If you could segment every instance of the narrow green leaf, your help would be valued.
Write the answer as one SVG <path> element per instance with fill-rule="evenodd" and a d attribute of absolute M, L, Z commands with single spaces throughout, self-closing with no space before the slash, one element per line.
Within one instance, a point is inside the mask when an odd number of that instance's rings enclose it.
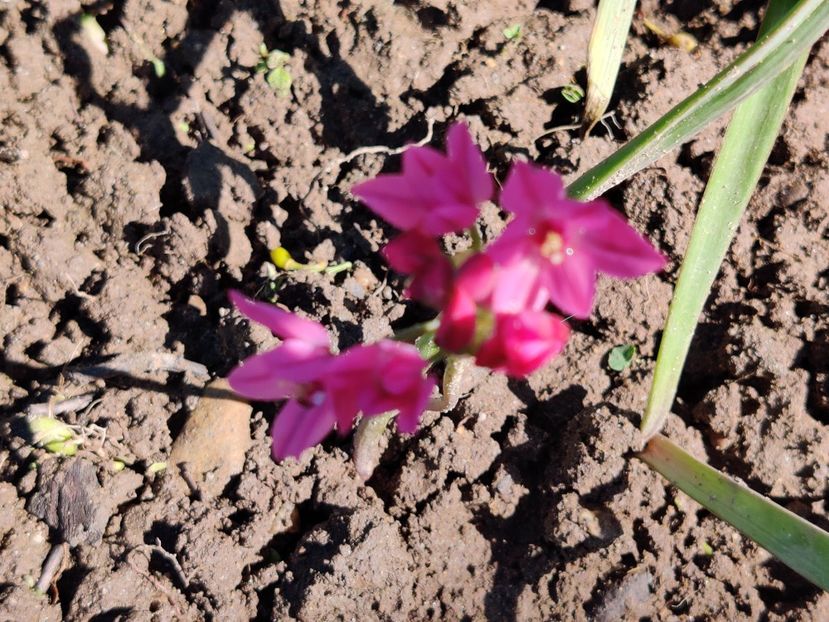
<path fill-rule="evenodd" d="M 642 432 L 649 437 L 660 429 L 672 406 L 682 370 L 697 323 L 714 280 L 775 141 L 808 56 L 808 50 L 800 53 L 795 63 L 738 106 L 730 122 L 707 184 L 681 268 L 655 365 L 654 379 L 642 423 Z M 761 31 L 783 20 L 790 5 L 785 0 L 771 0 Z"/>
<path fill-rule="evenodd" d="M 670 150 L 689 139 L 704 127 L 749 96 L 797 60 L 829 27 L 829 2 L 825 0 L 800 0 L 782 21 L 763 35 L 756 43 L 708 82 L 616 152 L 583 174 L 568 187 L 569 195 L 581 200 L 594 197 L 624 180 L 656 160 Z"/>
<path fill-rule="evenodd" d="M 653 437 L 645 448 L 637 456 L 676 486 L 718 517 L 724 520 L 771 553 L 790 568 L 823 589 L 829 591 L 829 534 L 800 517 L 698 460 L 663 436 L 659 435 Z"/>
<path fill-rule="evenodd" d="M 600 0 L 588 48 L 588 84 L 584 115 L 584 122 L 588 134 L 603 115 L 611 99 L 637 0 Z"/>

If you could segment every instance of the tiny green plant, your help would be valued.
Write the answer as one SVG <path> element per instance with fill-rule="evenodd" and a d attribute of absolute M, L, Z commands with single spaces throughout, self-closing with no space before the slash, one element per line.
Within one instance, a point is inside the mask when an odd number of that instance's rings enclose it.
<path fill-rule="evenodd" d="M 292 76 L 287 65 L 290 59 L 290 55 L 283 51 L 277 49 L 269 50 L 263 42 L 259 47 L 260 59 L 255 68 L 255 72 L 264 74 L 267 84 L 279 95 L 283 97 L 289 95 L 292 84 Z"/>
<path fill-rule="evenodd" d="M 620 372 L 627 368 L 632 362 L 636 355 L 636 347 L 632 344 L 624 344 L 612 348 L 608 356 L 608 365 L 613 371 Z"/>
<path fill-rule="evenodd" d="M 93 46 L 104 55 L 108 54 L 109 50 L 106 38 L 106 33 L 93 14 L 85 13 L 80 17 L 80 26 L 83 33 Z"/>
<path fill-rule="evenodd" d="M 518 23 L 509 26 L 505 28 L 502 32 L 503 36 L 509 41 L 513 41 L 521 37 L 522 31 L 522 25 Z"/>
<path fill-rule="evenodd" d="M 561 92 L 562 97 L 567 101 L 574 104 L 577 103 L 583 99 L 585 95 L 584 89 L 577 84 L 573 83 L 562 87 Z"/>
<path fill-rule="evenodd" d="M 47 416 L 39 416 L 28 419 L 27 423 L 29 432 L 35 445 L 53 453 L 65 456 L 72 456 L 76 454 L 81 441 L 70 426 L 54 418 Z"/>
<path fill-rule="evenodd" d="M 166 73 L 166 66 L 163 60 L 156 57 L 151 57 L 150 61 L 152 65 L 155 76 L 160 79 L 164 77 Z"/>

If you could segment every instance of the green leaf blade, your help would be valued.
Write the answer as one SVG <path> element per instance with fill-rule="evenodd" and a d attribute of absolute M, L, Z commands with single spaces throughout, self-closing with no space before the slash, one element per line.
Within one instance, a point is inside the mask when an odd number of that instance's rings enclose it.
<path fill-rule="evenodd" d="M 823 589 L 829 591 L 829 534 L 793 513 L 698 460 L 660 434 L 652 438 L 644 450 L 636 455 L 677 487 L 717 516 L 727 522 L 768 551 L 793 570 Z"/>
<path fill-rule="evenodd" d="M 829 27 L 829 3 L 825 0 L 801 0 L 788 11 L 787 17 L 767 32 L 750 48 L 703 86 L 606 159 L 583 174 L 568 187 L 570 197 L 583 200 L 595 197 L 647 166 L 672 149 L 688 140 L 709 123 L 734 107 L 796 61 Z"/>
<path fill-rule="evenodd" d="M 712 285 L 774 144 L 808 55 L 808 50 L 802 52 L 795 63 L 738 106 L 730 122 L 707 184 L 680 271 L 654 369 L 654 379 L 642 423 L 642 431 L 648 438 L 660 429 L 672 406 L 681 374 L 697 324 Z M 782 20 L 789 5 L 785 0 L 772 0 L 763 25 Z"/>
<path fill-rule="evenodd" d="M 622 58 L 636 3 L 636 0 L 600 0 L 588 48 L 588 85 L 584 116 L 584 121 L 588 133 L 603 115 L 611 99 Z"/>

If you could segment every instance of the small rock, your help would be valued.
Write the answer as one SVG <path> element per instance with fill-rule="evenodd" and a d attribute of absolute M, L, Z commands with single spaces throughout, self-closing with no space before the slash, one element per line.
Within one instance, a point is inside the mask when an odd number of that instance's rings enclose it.
<path fill-rule="evenodd" d="M 593 619 L 597 622 L 610 622 L 616 620 L 635 619 L 644 613 L 645 606 L 651 598 L 650 588 L 654 577 L 647 571 L 634 571 L 624 577 L 619 584 L 601 596 Z"/>
<path fill-rule="evenodd" d="M 180 434 L 174 441 L 169 459 L 171 471 L 177 473 L 182 466 L 204 496 L 209 497 L 220 495 L 231 478 L 243 470 L 246 451 L 251 447 L 250 420 L 252 409 L 248 404 L 231 397 L 229 384 L 224 380 L 217 380 L 207 385 L 205 392 L 196 407 L 190 414 Z"/>

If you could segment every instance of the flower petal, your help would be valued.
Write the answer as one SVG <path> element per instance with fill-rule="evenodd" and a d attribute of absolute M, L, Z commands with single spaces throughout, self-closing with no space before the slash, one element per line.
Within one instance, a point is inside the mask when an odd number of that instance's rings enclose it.
<path fill-rule="evenodd" d="M 563 319 L 554 314 L 537 311 L 529 311 L 518 314 L 502 315 L 497 318 L 495 331 L 493 337 L 483 344 L 476 355 L 476 363 L 508 374 L 515 377 L 523 377 L 534 371 L 562 350 L 569 336 L 569 329 Z"/>
<path fill-rule="evenodd" d="M 447 150 L 449 159 L 460 174 L 472 203 L 480 203 L 488 200 L 492 197 L 494 188 L 492 177 L 488 172 L 484 157 L 480 150 L 471 138 L 468 128 L 464 123 L 454 123 L 447 132 Z"/>
<path fill-rule="evenodd" d="M 410 434 L 415 432 L 418 426 L 420 418 L 425 410 L 427 405 L 436 385 L 435 379 L 428 375 L 419 386 L 418 390 L 404 408 L 400 409 L 396 420 L 399 431 L 403 433 Z"/>
<path fill-rule="evenodd" d="M 327 400 L 320 404 L 309 408 L 302 405 L 294 400 L 289 400 L 283 407 L 273 422 L 270 431 L 273 440 L 272 445 L 272 454 L 275 460 L 281 460 L 288 456 L 299 457 L 304 450 L 321 442 L 333 429 L 335 422 L 334 414 L 330 404 Z"/>
<path fill-rule="evenodd" d="M 250 319 L 269 328 L 275 334 L 283 339 L 296 339 L 316 346 L 327 351 L 330 346 L 330 337 L 322 325 L 314 321 L 302 318 L 268 303 L 259 302 L 248 298 L 236 290 L 231 290 L 228 295 L 230 299 L 239 311 Z"/>
<path fill-rule="evenodd" d="M 417 227 L 424 217 L 421 197 L 414 192 L 407 177 L 402 174 L 385 174 L 364 182 L 359 183 L 352 188 L 351 192 L 369 207 L 376 214 L 397 228 L 405 231 Z"/>
<path fill-rule="evenodd" d="M 543 168 L 519 161 L 513 164 L 500 196 L 501 206 L 506 210 L 521 216 L 527 216 L 534 220 L 549 216 L 549 208 L 554 206 L 557 201 L 564 198 L 564 187 L 561 177 Z"/>
<path fill-rule="evenodd" d="M 551 265 L 543 271 L 542 282 L 549 293 L 550 299 L 563 313 L 582 319 L 589 317 L 593 306 L 596 287 L 596 271 L 590 256 L 580 248 L 575 248 L 572 255 L 568 255 L 559 265 Z"/>
<path fill-rule="evenodd" d="M 451 263 L 441 250 L 436 239 L 416 231 L 408 231 L 395 238 L 383 249 L 382 253 L 392 268 L 401 273 L 412 275 L 412 279 L 407 289 L 406 296 L 438 309 L 442 305 L 452 280 L 453 270 Z"/>
<path fill-rule="evenodd" d="M 497 266 L 495 283 L 492 292 L 490 303 L 491 310 L 497 314 L 508 314 L 519 313 L 526 310 L 540 310 L 544 308 L 549 298 L 549 292 L 543 287 L 539 268 L 540 260 L 519 255 L 507 264 Z"/>
<path fill-rule="evenodd" d="M 444 307 L 439 327 L 436 333 L 435 342 L 440 347 L 453 352 L 462 352 L 471 342 L 474 336 L 476 323 L 476 314 L 477 306 L 474 300 L 462 289 L 456 288 L 450 295 L 448 301 Z"/>
<path fill-rule="evenodd" d="M 273 350 L 249 357 L 238 366 L 232 370 L 228 377 L 228 381 L 232 389 L 241 395 L 251 399 L 266 401 L 295 397 L 301 393 L 300 385 L 320 378 L 327 373 L 327 367 L 331 359 L 328 353 L 321 354 L 319 348 L 308 343 L 290 339 Z"/>
<path fill-rule="evenodd" d="M 579 243 L 590 255 L 597 270 L 620 278 L 631 278 L 662 270 L 666 263 L 666 258 L 644 238 L 619 214 L 603 201 L 595 201 L 590 204 L 591 209 L 575 219 L 571 226 L 581 234 Z"/>

